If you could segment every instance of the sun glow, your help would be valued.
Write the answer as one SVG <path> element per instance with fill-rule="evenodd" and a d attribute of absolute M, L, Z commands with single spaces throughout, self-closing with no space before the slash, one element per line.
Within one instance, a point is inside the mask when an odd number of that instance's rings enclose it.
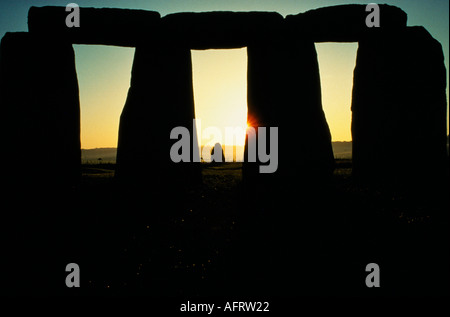
<path fill-rule="evenodd" d="M 240 49 L 214 50 L 192 50 L 193 80 L 195 107 L 196 118 L 201 120 L 201 127 L 197 124 L 198 139 L 202 145 L 206 146 L 217 143 L 224 145 L 231 145 L 233 144 L 241 146 L 245 145 L 245 132 L 247 128 L 247 55 L 246 48 Z"/>

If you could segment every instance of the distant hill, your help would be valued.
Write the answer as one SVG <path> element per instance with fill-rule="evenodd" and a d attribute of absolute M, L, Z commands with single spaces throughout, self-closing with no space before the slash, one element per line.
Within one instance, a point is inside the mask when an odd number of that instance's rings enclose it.
<path fill-rule="evenodd" d="M 92 149 L 81 149 L 82 163 L 115 163 L 117 150 L 116 148 L 96 148 Z M 332 145 L 335 158 L 344 159 L 351 159 L 352 155 L 352 142 L 332 142 Z"/>
<path fill-rule="evenodd" d="M 341 142 L 332 142 L 332 146 L 334 155 L 335 158 L 342 159 L 351 159 L 352 157 L 352 142 L 350 141 L 345 141 Z"/>
<path fill-rule="evenodd" d="M 115 148 L 96 148 L 92 149 L 82 149 L 81 151 L 81 155 L 82 163 L 115 163 L 116 161 L 116 157 L 117 149 Z"/>

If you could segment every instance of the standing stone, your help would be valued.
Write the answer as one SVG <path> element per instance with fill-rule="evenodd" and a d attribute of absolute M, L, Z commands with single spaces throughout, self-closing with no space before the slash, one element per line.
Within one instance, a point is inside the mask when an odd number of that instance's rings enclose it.
<path fill-rule="evenodd" d="M 252 127 L 278 127 L 278 167 L 274 174 L 259 174 L 260 165 L 265 164 L 258 159 L 256 163 L 248 162 L 251 148 L 247 137 L 242 174 L 245 192 L 244 202 L 245 206 L 241 222 L 246 234 L 246 243 L 242 243 L 245 247 L 242 259 L 246 258 L 249 266 L 244 275 L 251 276 L 257 281 L 259 276 L 264 276 L 262 284 L 250 283 L 258 286 L 257 291 L 278 295 L 292 291 L 279 281 L 291 280 L 295 286 L 305 278 L 300 274 L 308 269 L 306 263 L 314 262 L 315 254 L 310 240 L 320 232 L 317 218 L 325 212 L 323 204 L 328 198 L 327 185 L 334 168 L 334 161 L 331 143 L 331 135 L 322 109 L 320 80 L 317 56 L 313 41 L 300 38 L 282 23 L 274 26 L 270 35 L 260 42 L 254 42 L 247 47 L 248 59 L 248 120 Z M 289 263 L 293 250 L 300 250 L 308 260 L 303 263 Z M 269 132 L 266 137 L 267 149 L 270 149 Z"/>
<path fill-rule="evenodd" d="M 286 188 L 279 185 L 283 183 L 291 185 L 285 187 L 297 188 L 309 186 L 313 183 L 320 184 L 331 175 L 334 167 L 334 161 L 331 143 L 331 137 L 322 107 L 319 71 L 316 50 L 312 41 L 299 39 L 286 31 L 283 33 L 275 31 L 272 38 L 266 38 L 264 43 L 249 45 L 248 50 L 248 120 L 253 127 L 278 127 L 278 147 L 279 151 L 278 170 L 272 174 L 259 174 L 258 167 L 261 163 L 244 163 L 243 170 L 244 181 L 251 187 L 255 184 L 264 184 L 265 179 L 276 188 Z M 248 145 L 244 156 L 248 158 Z"/>
<path fill-rule="evenodd" d="M 211 157 L 211 163 L 224 163 L 226 162 L 224 154 L 224 151 L 220 143 L 216 143 L 211 149 L 211 153 L 210 151 Z"/>
<path fill-rule="evenodd" d="M 188 48 L 172 46 L 163 41 L 159 45 L 151 46 L 137 46 L 132 71 L 131 84 L 126 102 L 120 120 L 116 176 L 123 184 L 136 185 L 142 188 L 153 187 L 157 189 L 170 190 L 193 183 L 197 183 L 201 176 L 198 163 L 193 162 L 194 156 L 192 149 L 192 142 L 197 147 L 197 139 L 193 132 L 194 107 L 192 77 L 191 53 Z M 179 126 L 187 128 L 190 133 L 190 152 L 191 162 L 185 162 L 173 163 L 170 157 L 170 149 L 176 141 L 169 138 L 172 129 Z"/>
<path fill-rule="evenodd" d="M 71 45 L 62 41 L 51 43 L 38 37 L 33 36 L 28 33 L 6 33 L 1 43 L 0 60 L 0 106 L 3 112 L 2 134 L 4 139 L 2 147 L 2 161 L 10 167 L 5 172 L 12 183 L 21 186 L 27 184 L 37 186 L 41 188 L 46 185 L 61 189 L 62 186 L 73 186 L 79 181 L 81 153 L 80 148 L 80 122 L 79 95 L 75 64 L 74 53 Z"/>
<path fill-rule="evenodd" d="M 418 191 L 440 187 L 448 172 L 446 146 L 446 73 L 441 45 L 422 27 L 409 27 L 403 31 L 387 33 L 381 32 L 360 41 L 357 56 L 354 78 L 352 110 L 353 160 L 353 172 L 356 180 L 363 183 L 378 184 L 395 189 L 411 189 Z"/>
<path fill-rule="evenodd" d="M 0 235 L 2 255 L 8 261 L 2 261 L 0 269 L 5 273 L 1 278 L 1 286 L 11 294 L 46 295 L 60 293 L 61 277 L 60 271 L 68 262 L 68 253 L 73 252 L 70 233 L 71 224 L 78 215 L 73 188 L 79 181 L 81 156 L 80 149 L 80 117 L 78 87 L 75 66 L 74 54 L 71 44 L 63 42 L 50 42 L 26 33 L 6 33 L 1 42 L 0 53 L 0 96 L 2 145 L 0 155 L 2 170 L 2 229 Z"/>

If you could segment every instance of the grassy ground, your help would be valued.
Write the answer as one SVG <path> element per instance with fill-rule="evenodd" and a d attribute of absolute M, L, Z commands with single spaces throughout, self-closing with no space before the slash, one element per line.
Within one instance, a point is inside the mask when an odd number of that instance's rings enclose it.
<path fill-rule="evenodd" d="M 326 196 L 316 203 L 316 198 L 304 198 L 298 203 L 276 201 L 262 211 L 250 210 L 248 201 L 243 200 L 241 164 L 203 165 L 203 185 L 191 191 L 176 204 L 169 214 L 161 215 L 164 204 L 155 209 L 135 206 L 126 202 L 120 213 L 111 201 L 117 202 L 117 194 L 114 189 L 114 165 L 83 165 L 83 183 L 81 195 L 92 218 L 92 227 L 86 231 L 96 238 L 98 245 L 84 255 L 96 263 L 88 273 L 91 289 L 94 293 L 108 291 L 177 295 L 275 294 L 284 296 L 305 295 L 345 295 L 360 296 L 431 295 L 442 294 L 449 290 L 437 281 L 448 278 L 448 197 L 439 200 L 425 201 L 353 185 L 350 160 L 339 160 Z M 383 288 L 377 290 L 365 288 L 365 265 L 374 262 L 379 264 L 383 273 Z M 119 263 L 120 269 L 105 270 L 105 261 Z"/>
<path fill-rule="evenodd" d="M 83 165 L 81 184 L 70 193 L 60 197 L 50 193 L 33 200 L 26 196 L 14 198 L 20 212 L 11 213 L 6 232 L 12 248 L 6 251 L 12 285 L 4 288 L 22 293 L 25 285 L 32 294 L 56 293 L 61 294 L 181 296 L 191 298 L 198 296 L 236 296 L 240 298 L 274 296 L 423 296 L 448 294 L 449 268 L 449 242 L 448 194 L 426 199 L 354 185 L 351 175 L 351 160 L 338 160 L 333 177 L 326 186 L 319 185 L 315 190 L 296 190 L 296 184 L 279 184 L 274 197 L 263 192 L 248 192 L 243 185 L 241 163 L 202 164 L 203 184 L 184 193 L 160 194 L 149 185 L 145 191 L 134 191 L 119 186 L 114 179 L 115 164 Z M 82 274 L 82 287 L 74 290 L 64 287 L 65 265 L 73 262 L 79 264 Z M 381 271 L 381 289 L 366 288 L 365 283 L 367 263 L 378 263 Z M 40 259 L 30 267 L 30 259 Z M 28 283 L 30 276 L 35 278 L 34 283 Z"/>

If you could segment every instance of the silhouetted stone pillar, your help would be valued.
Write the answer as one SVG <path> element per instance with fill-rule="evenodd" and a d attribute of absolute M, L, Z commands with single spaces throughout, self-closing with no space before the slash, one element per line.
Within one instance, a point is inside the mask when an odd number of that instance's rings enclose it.
<path fill-rule="evenodd" d="M 33 191 L 49 186 L 58 189 L 76 184 L 79 180 L 81 155 L 80 148 L 80 117 L 78 87 L 75 65 L 74 53 L 71 44 L 63 42 L 53 42 L 25 33 L 8 33 L 2 38 L 0 56 L 0 106 L 2 110 L 2 131 L 3 141 L 1 158 L 7 168 L 4 172 L 11 183 L 21 186 L 26 184 L 37 186 Z"/>
<path fill-rule="evenodd" d="M 442 46 L 422 27 L 409 27 L 403 31 L 387 33 L 380 32 L 359 42 L 354 78 L 352 110 L 353 160 L 353 176 L 360 182 L 387 186 L 396 190 L 411 189 L 419 191 L 439 187 L 444 180 L 448 169 L 446 157 L 446 74 Z"/>
<path fill-rule="evenodd" d="M 331 175 L 334 167 L 334 162 L 329 129 L 322 109 L 320 80 L 317 56 L 313 42 L 299 39 L 287 32 L 274 32 L 273 36 L 258 44 L 248 45 L 248 121 L 255 127 L 278 127 L 278 170 L 272 174 L 259 174 L 258 166 L 265 163 L 251 163 L 245 162 L 243 168 L 243 176 L 247 188 L 257 184 L 267 184 L 269 188 L 284 190 L 311 187 L 315 184 L 320 184 Z M 244 156 L 248 159 L 248 142 Z"/>
<path fill-rule="evenodd" d="M 133 65 L 131 83 L 126 103 L 122 113 L 120 121 L 116 176 L 123 184 L 134 185 L 145 188 L 166 189 L 176 191 L 175 188 L 198 182 L 201 178 L 199 163 L 193 162 L 192 142 L 197 146 L 197 138 L 193 134 L 194 104 L 193 95 L 191 54 L 188 48 L 176 47 L 164 42 L 150 46 L 137 46 Z M 170 140 L 170 133 L 172 129 L 179 126 L 186 127 L 190 133 L 190 150 L 191 162 L 185 162 L 173 163 L 170 157 L 170 150 L 176 140 Z"/>
<path fill-rule="evenodd" d="M 259 276 L 267 276 L 258 288 L 270 294 L 278 295 L 293 291 L 278 283 L 283 280 L 295 281 L 293 285 L 302 280 L 301 272 L 307 271 L 308 264 L 298 262 L 291 265 L 285 260 L 291 256 L 293 250 L 301 250 L 302 254 L 308 254 L 308 262 L 312 263 L 316 251 L 311 247 L 310 238 L 321 234 L 316 225 L 320 209 L 322 218 L 327 210 L 323 202 L 329 199 L 327 188 L 334 166 L 330 132 L 322 109 L 319 70 L 315 47 L 312 41 L 299 38 L 281 25 L 274 27 L 271 34 L 265 34 L 264 39 L 253 42 L 247 47 L 248 57 L 248 120 L 253 127 L 278 127 L 278 168 L 274 173 L 266 174 L 260 173 L 260 165 L 267 165 L 258 158 L 256 163 L 248 162 L 250 147 L 247 137 L 243 168 L 243 180 L 245 192 L 245 207 L 241 221 L 249 242 L 243 257 L 247 259 L 251 266 L 246 274 L 254 277 L 257 282 Z M 268 150 L 270 145 L 268 132 L 266 139 Z"/>
<path fill-rule="evenodd" d="M 1 42 L 0 53 L 0 86 L 1 130 L 2 142 L 0 158 L 2 169 L 2 229 L 0 233 L 0 247 L 3 257 L 8 260 L 0 263 L 2 274 L 1 285 L 10 294 L 61 294 L 61 268 L 73 261 L 73 241 L 71 236 L 74 219 L 79 216 L 74 197 L 73 187 L 79 180 L 81 155 L 80 150 L 80 121 L 78 88 L 73 50 L 71 45 L 62 41 L 52 42 L 24 33 L 6 33 Z"/>

